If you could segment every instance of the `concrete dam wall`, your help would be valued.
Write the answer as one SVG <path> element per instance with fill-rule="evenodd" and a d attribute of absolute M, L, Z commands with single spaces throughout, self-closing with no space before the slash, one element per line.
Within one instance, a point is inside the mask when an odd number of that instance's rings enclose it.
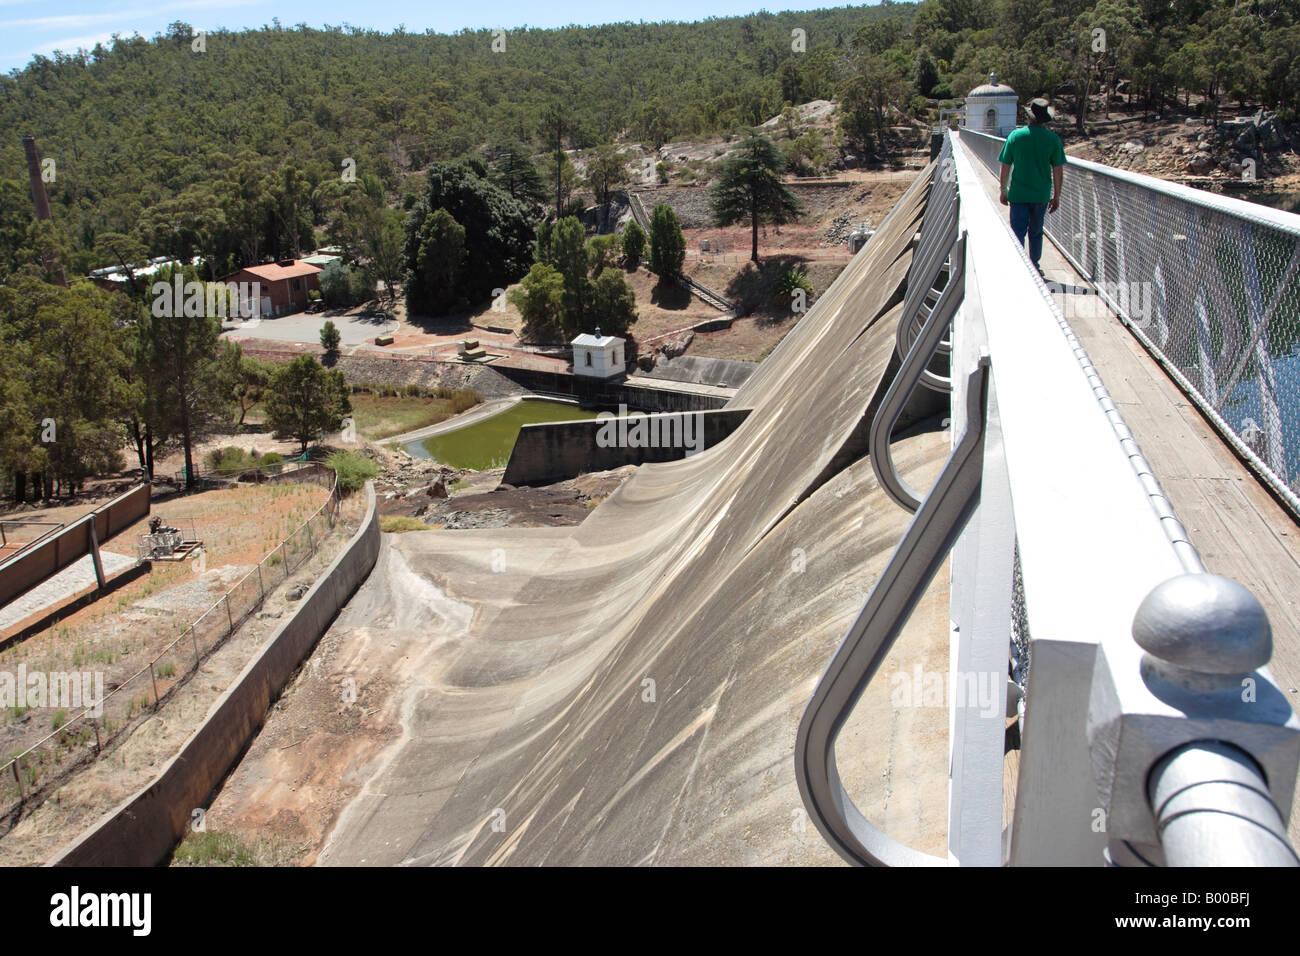
<path fill-rule="evenodd" d="M 910 519 L 877 486 L 869 463 L 856 449 L 894 353 L 895 326 L 932 167 L 920 176 L 867 246 L 740 389 L 728 408 L 751 410 L 730 434 L 702 453 L 676 461 L 644 464 L 577 527 L 419 532 L 387 537 L 388 564 L 402 574 L 374 573 L 336 624 L 426 659 L 403 706 L 403 732 L 382 758 L 354 768 L 366 781 L 338 818 L 318 859 L 321 864 L 821 864 L 839 861 L 805 817 L 794 778 L 793 753 L 797 723 L 814 684 Z M 945 852 L 947 708 L 897 707 L 886 683 L 870 688 L 840 740 L 840 770 L 860 806 L 895 837 L 930 852 Z M 905 675 L 948 671 L 947 576 L 940 575 L 885 667 Z M 895 441 L 894 458 L 914 486 L 928 488 L 948 451 L 947 436 L 935 427 Z M 409 601 L 412 579 L 442 610 L 423 614 Z"/>

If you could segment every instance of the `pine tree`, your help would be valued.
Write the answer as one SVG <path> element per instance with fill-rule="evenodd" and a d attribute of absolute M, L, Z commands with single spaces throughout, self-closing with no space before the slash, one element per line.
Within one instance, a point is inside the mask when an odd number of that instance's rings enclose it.
<path fill-rule="evenodd" d="M 752 232 L 752 261 L 759 262 L 758 248 L 759 226 L 763 223 L 783 224 L 790 221 L 802 212 L 795 196 L 781 180 L 786 161 L 774 144 L 764 136 L 751 133 L 741 144 L 738 153 L 725 162 L 712 197 L 713 210 L 716 221 L 723 226 L 749 220 Z"/>
<path fill-rule="evenodd" d="M 652 212 L 650 227 L 650 243 L 649 268 L 664 282 L 673 283 L 681 278 L 685 252 L 685 239 L 677 216 L 672 207 L 666 204 L 658 204 Z"/>

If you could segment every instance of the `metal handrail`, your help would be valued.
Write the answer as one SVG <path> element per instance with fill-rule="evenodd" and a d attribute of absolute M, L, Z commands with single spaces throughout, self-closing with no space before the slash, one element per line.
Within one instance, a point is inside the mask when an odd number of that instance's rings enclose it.
<path fill-rule="evenodd" d="M 906 510 L 915 512 L 922 503 L 921 496 L 898 474 L 892 457 L 891 436 L 898 419 L 915 389 L 922 379 L 963 298 L 965 289 L 966 236 L 964 232 L 953 244 L 951 255 L 953 273 L 917 337 L 912 343 L 872 422 L 869 439 L 870 460 L 879 484 L 893 500 Z M 900 318 L 900 325 L 908 319 L 905 313 Z"/>
<path fill-rule="evenodd" d="M 969 378 L 967 392 L 967 428 L 955 445 L 933 489 L 928 494 L 817 685 L 800 722 L 795 753 L 797 783 L 811 819 L 835 851 L 851 863 L 880 866 L 946 866 L 947 859 L 925 854 L 898 842 L 872 824 L 855 805 L 840 781 L 835 758 L 835 741 L 861 695 L 879 669 L 979 501 L 984 451 L 989 372 L 989 358 L 984 355 Z"/>
<path fill-rule="evenodd" d="M 949 860 L 962 863 L 1102 863 L 1104 853 L 1117 863 L 1291 863 L 1284 825 L 1300 763 L 1300 722 L 1266 667 L 1272 647 L 1267 618 L 1255 597 L 1232 581 L 1209 574 L 1083 348 L 990 198 L 964 146 L 949 153 L 960 190 L 969 194 L 959 222 L 967 237 L 948 285 L 909 352 L 872 428 L 872 464 L 888 492 L 891 466 L 880 439 L 923 354 L 941 331 L 960 293 L 962 306 L 953 327 L 953 367 L 977 365 L 980 375 L 954 381 L 953 429 L 961 438 L 809 700 L 796 743 L 796 775 L 809 814 L 835 851 L 853 863 L 915 865 L 945 862 L 901 845 L 868 822 L 843 789 L 835 764 L 835 740 L 944 557 L 952 547 L 953 676 L 1007 672 L 1009 618 L 1017 614 L 1012 580 L 1018 573 L 1033 670 L 1025 686 L 1020 765 L 1011 827 L 1002 832 L 1004 724 L 1002 712 L 976 714 L 969 705 L 950 702 Z M 922 230 L 926 262 L 938 256 Z M 931 202 L 956 202 L 932 189 Z M 933 229 L 943 210 L 926 210 Z"/>

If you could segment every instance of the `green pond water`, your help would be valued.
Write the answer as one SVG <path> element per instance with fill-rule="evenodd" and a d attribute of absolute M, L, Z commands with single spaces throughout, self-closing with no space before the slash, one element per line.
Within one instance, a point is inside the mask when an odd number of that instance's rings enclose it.
<path fill-rule="evenodd" d="M 526 424 L 596 418 L 597 412 L 582 409 L 575 405 L 559 402 L 529 400 L 520 402 L 497 414 L 473 424 L 426 439 L 406 444 L 404 449 L 414 457 L 431 458 L 453 467 L 479 470 L 505 466 L 521 427 Z"/>

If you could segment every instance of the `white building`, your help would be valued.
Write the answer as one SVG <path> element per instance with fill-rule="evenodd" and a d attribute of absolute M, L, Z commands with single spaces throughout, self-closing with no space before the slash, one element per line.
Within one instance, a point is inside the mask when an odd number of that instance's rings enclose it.
<path fill-rule="evenodd" d="M 976 87 L 967 95 L 961 126 L 992 135 L 1005 137 L 1018 126 L 1018 97 L 1015 91 L 1008 86 L 997 82 L 996 73 L 991 73 L 989 83 Z"/>
<path fill-rule="evenodd" d="M 611 336 L 602 336 L 598 327 L 593 334 L 582 333 L 572 341 L 574 374 L 603 378 L 607 378 L 625 373 L 625 339 Z"/>

